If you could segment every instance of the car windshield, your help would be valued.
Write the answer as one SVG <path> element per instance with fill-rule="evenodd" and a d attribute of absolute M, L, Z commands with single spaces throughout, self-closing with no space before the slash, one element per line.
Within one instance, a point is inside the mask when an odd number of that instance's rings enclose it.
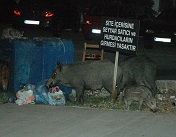
<path fill-rule="evenodd" d="M 163 11 L 159 16 L 158 14 L 157 20 L 166 21 L 172 21 L 176 22 L 176 8 L 172 8 L 174 9 L 170 9 Z"/>

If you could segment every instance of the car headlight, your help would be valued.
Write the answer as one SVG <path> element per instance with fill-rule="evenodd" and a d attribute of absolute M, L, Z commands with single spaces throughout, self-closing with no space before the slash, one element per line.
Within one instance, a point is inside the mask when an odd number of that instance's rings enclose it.
<path fill-rule="evenodd" d="M 146 31 L 144 32 L 151 34 L 153 34 L 155 32 L 151 29 L 146 29 Z"/>

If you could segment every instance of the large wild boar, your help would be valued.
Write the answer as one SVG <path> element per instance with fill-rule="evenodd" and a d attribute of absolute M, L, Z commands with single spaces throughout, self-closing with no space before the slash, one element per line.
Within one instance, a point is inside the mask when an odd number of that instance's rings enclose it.
<path fill-rule="evenodd" d="M 157 67 L 154 61 L 153 61 L 148 57 L 145 55 L 140 55 L 138 56 L 130 57 L 120 63 L 119 65 L 122 69 L 123 77 L 121 83 L 121 89 L 123 89 L 128 86 L 134 84 L 143 85 L 151 89 L 154 96 L 155 94 L 156 96 L 156 86 L 155 82 L 156 72 Z"/>
<path fill-rule="evenodd" d="M 84 91 L 85 89 L 89 89 L 93 90 L 100 89 L 103 87 L 109 91 L 111 94 L 112 88 L 113 79 L 114 71 L 114 64 L 111 62 L 107 60 L 102 60 L 104 61 L 99 60 L 101 61 L 92 61 L 82 62 L 78 62 L 71 64 L 64 64 L 66 65 L 57 64 L 57 65 L 50 79 L 46 82 L 46 86 L 61 85 L 68 86 L 74 88 L 76 91 L 76 100 L 79 102 L 84 102 Z M 117 85 L 119 85 L 122 73 L 120 66 L 118 69 L 117 78 Z"/>
<path fill-rule="evenodd" d="M 129 111 L 129 108 L 131 104 L 133 101 L 137 101 L 139 104 L 139 110 L 141 110 L 141 107 L 144 101 L 150 109 L 154 112 L 156 112 L 156 100 L 153 96 L 151 90 L 147 87 L 139 85 L 131 85 L 133 86 L 126 87 L 124 91 L 124 99 L 126 106 L 126 107 Z"/>
<path fill-rule="evenodd" d="M 2 86 L 4 91 L 7 91 L 9 81 L 10 77 L 10 63 L 9 62 L 4 60 L 0 60 L 0 83 Z"/>

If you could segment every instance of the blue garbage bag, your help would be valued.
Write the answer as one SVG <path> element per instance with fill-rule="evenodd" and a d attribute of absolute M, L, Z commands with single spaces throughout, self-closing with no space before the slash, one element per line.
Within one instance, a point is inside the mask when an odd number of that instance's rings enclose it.
<path fill-rule="evenodd" d="M 44 104 L 48 104 L 48 99 L 49 101 L 48 96 L 48 90 L 46 86 L 44 85 L 40 85 L 36 86 L 34 94 L 35 96 L 35 103 L 38 104 L 42 104 L 40 103 Z"/>

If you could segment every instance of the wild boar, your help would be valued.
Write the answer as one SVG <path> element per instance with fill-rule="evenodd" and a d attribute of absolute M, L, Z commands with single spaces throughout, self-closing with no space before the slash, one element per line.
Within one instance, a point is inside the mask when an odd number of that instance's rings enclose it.
<path fill-rule="evenodd" d="M 0 60 L 0 84 L 2 85 L 3 89 L 3 91 L 7 91 L 9 81 L 10 77 L 10 63 L 9 62 L 4 60 Z"/>
<path fill-rule="evenodd" d="M 84 91 L 85 89 L 89 89 L 93 90 L 100 89 L 104 87 L 106 89 L 111 93 L 113 85 L 114 65 L 113 63 L 107 60 L 100 60 L 98 61 L 76 62 L 72 64 L 64 64 L 66 65 L 57 64 L 57 65 L 50 79 L 46 82 L 46 86 L 50 86 L 59 85 L 67 86 L 71 87 L 76 90 L 76 101 L 80 102 L 84 102 Z M 120 67 L 119 67 L 117 71 L 118 71 L 117 76 L 117 84 L 118 86 L 122 75 L 122 71 Z"/>
<path fill-rule="evenodd" d="M 154 112 L 156 112 L 156 100 L 153 96 L 151 90 L 147 87 L 140 85 L 131 85 L 133 86 L 128 86 L 130 87 L 125 88 L 124 93 L 124 99 L 126 106 L 127 110 L 128 108 L 128 111 L 130 106 L 133 101 L 137 101 L 139 104 L 139 110 L 141 110 L 142 103 L 145 102 L 150 109 Z"/>
<path fill-rule="evenodd" d="M 151 89 L 154 96 L 155 94 L 156 96 L 156 86 L 155 82 L 156 78 L 156 72 L 157 66 L 155 62 L 150 59 L 147 55 L 140 55 L 138 56 L 130 57 L 126 59 L 120 63 L 119 64 L 119 65 L 122 69 L 123 76 L 121 82 L 121 89 L 123 89 L 128 86 L 136 84 L 141 85 L 143 85 Z"/>

